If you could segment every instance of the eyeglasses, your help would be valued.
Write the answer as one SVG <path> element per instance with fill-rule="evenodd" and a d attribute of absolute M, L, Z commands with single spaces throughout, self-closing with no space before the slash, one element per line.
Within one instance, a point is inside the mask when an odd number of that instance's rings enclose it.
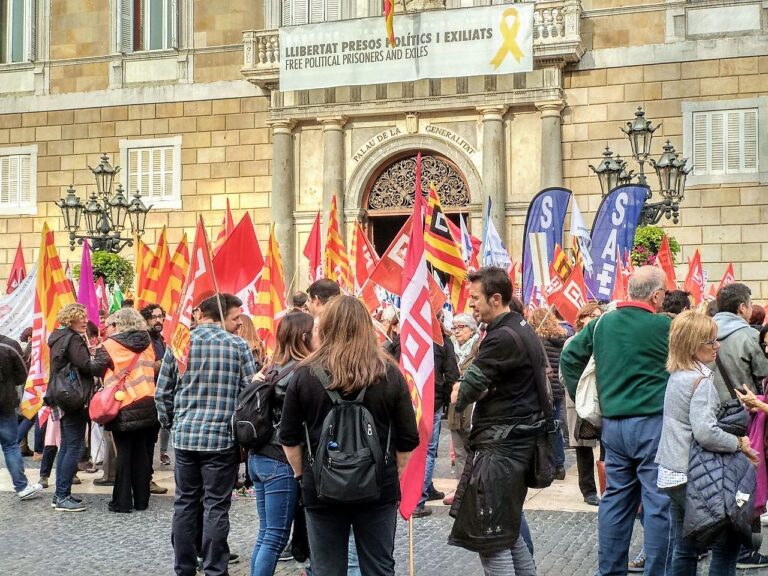
<path fill-rule="evenodd" d="M 151 319 L 156 319 L 160 320 L 165 318 L 165 315 L 163 314 L 158 315 L 154 314 L 153 314 L 151 315 Z"/>
<path fill-rule="evenodd" d="M 466 325 L 454 325 L 453 328 L 454 331 L 457 331 L 469 327 Z"/>
<path fill-rule="evenodd" d="M 716 338 L 711 340 L 703 342 L 700 344 L 705 345 L 710 347 L 714 347 L 717 343 L 717 340 Z"/>

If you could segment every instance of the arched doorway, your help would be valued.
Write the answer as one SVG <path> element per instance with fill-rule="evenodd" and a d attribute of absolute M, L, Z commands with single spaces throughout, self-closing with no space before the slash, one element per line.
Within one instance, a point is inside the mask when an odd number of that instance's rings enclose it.
<path fill-rule="evenodd" d="M 416 178 L 416 153 L 412 150 L 391 158 L 374 172 L 366 186 L 363 206 L 366 216 L 368 235 L 372 242 L 377 253 L 381 255 L 386 250 L 413 210 Z M 422 153 L 422 190 L 425 197 L 428 193 L 430 185 L 434 183 L 444 212 L 458 226 L 460 217 L 469 218 L 471 196 L 465 177 L 453 162 L 439 153 L 428 151 Z"/>

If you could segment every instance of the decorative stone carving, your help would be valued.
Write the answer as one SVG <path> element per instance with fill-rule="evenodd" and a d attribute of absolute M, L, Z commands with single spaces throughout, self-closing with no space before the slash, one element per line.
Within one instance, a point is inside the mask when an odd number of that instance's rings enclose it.
<path fill-rule="evenodd" d="M 410 13 L 414 12 L 441 9 L 445 8 L 445 0 L 396 0 L 395 4 L 396 12 L 402 11 L 402 7 L 404 6 L 406 12 Z"/>

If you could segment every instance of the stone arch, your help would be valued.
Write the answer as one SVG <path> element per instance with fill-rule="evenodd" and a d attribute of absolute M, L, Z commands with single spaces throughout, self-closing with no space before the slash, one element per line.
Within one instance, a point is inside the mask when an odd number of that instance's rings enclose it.
<path fill-rule="evenodd" d="M 418 134 L 399 136 L 391 139 L 378 147 L 355 168 L 348 181 L 345 197 L 345 205 L 348 216 L 352 213 L 359 215 L 367 209 L 363 204 L 366 198 L 366 185 L 380 168 L 405 152 L 415 150 L 430 151 L 442 155 L 452 162 L 461 172 L 467 184 L 471 197 L 470 206 L 480 205 L 482 189 L 482 181 L 474 162 L 462 151 L 457 147 L 446 141 L 429 135 Z"/>

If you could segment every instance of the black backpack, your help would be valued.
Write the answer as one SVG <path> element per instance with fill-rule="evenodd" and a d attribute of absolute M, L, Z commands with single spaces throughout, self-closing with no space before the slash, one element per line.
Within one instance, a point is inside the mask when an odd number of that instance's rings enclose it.
<path fill-rule="evenodd" d="M 346 401 L 334 390 L 329 389 L 330 383 L 328 374 L 324 371 L 313 368 L 313 372 L 321 382 L 334 405 L 323 421 L 321 434 L 317 448 L 313 455 L 306 421 L 305 427 L 309 464 L 313 474 L 318 499 L 322 502 L 352 504 L 376 501 L 381 496 L 384 468 L 389 460 L 389 451 L 391 436 L 391 422 L 389 427 L 385 452 L 382 452 L 373 416 L 362 404 L 366 389 L 362 389 L 354 400 Z"/>
<path fill-rule="evenodd" d="M 243 390 L 238 397 L 238 403 L 232 418 L 232 429 L 238 443 L 243 447 L 257 451 L 263 448 L 271 442 L 276 429 L 273 406 L 274 402 L 276 384 L 283 379 L 292 375 L 296 362 L 291 360 L 282 367 L 274 367 L 268 370 L 263 381 L 254 381 Z"/>
<path fill-rule="evenodd" d="M 59 408 L 66 413 L 78 412 L 87 409 L 91 398 L 92 392 L 82 381 L 76 367 L 63 355 L 60 360 L 64 360 L 64 364 L 56 370 L 50 376 L 46 393 L 46 397 L 52 405 Z M 74 334 L 70 334 L 64 341 L 62 350 L 66 351 Z"/>

